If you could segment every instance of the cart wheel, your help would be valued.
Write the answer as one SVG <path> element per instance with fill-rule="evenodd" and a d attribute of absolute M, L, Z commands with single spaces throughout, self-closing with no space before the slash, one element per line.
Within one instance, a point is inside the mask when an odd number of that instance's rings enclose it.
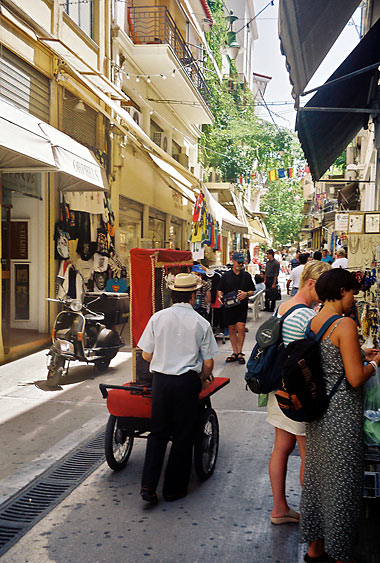
<path fill-rule="evenodd" d="M 217 458 L 219 441 L 219 427 L 216 412 L 211 408 L 207 408 L 201 411 L 199 419 L 198 428 L 194 444 L 194 465 L 196 473 L 201 480 L 206 480 L 213 474 L 215 467 Z"/>
<path fill-rule="evenodd" d="M 116 471 L 123 469 L 127 463 L 131 454 L 134 438 L 130 436 L 126 436 L 124 431 L 117 426 L 118 418 L 113 415 L 110 415 L 107 425 L 105 435 L 105 452 L 106 460 L 110 468 Z"/>

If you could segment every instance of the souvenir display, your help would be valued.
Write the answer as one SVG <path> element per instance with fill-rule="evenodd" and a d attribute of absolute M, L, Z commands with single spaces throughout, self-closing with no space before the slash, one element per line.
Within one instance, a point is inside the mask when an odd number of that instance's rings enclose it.
<path fill-rule="evenodd" d="M 67 286 L 73 296 L 79 293 L 78 286 L 83 285 L 85 291 L 101 292 L 106 291 L 121 293 L 127 291 L 128 285 L 126 277 L 126 268 L 117 255 L 115 248 L 115 241 L 114 216 L 110 196 L 98 192 L 79 192 L 61 195 L 59 219 L 56 224 L 54 232 L 55 250 L 55 258 L 61 261 L 60 269 L 67 278 Z"/>

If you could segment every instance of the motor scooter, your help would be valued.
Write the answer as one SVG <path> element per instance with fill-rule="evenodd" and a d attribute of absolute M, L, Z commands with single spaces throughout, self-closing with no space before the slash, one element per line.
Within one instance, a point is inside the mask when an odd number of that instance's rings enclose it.
<path fill-rule="evenodd" d="M 76 360 L 93 364 L 98 371 L 105 371 L 119 350 L 125 343 L 121 336 L 124 327 L 129 315 L 129 294 L 103 293 L 99 295 L 89 294 L 85 295 L 83 304 L 79 299 L 72 299 L 63 289 L 64 277 L 57 275 L 57 283 L 63 290 L 63 296 L 56 299 L 47 297 L 48 301 L 56 302 L 62 304 L 62 309 L 56 317 L 52 331 L 52 345 L 48 353 L 48 370 L 47 379 L 48 383 L 54 386 L 59 386 L 63 376 L 68 374 L 70 362 Z M 119 333 L 114 325 L 123 325 Z"/>

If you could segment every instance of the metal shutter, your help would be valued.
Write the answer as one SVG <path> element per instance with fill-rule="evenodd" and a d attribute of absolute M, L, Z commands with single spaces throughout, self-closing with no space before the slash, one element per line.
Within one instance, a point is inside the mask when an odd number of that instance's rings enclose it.
<path fill-rule="evenodd" d="M 21 109 L 25 110 L 44 121 L 49 122 L 49 98 L 50 88 L 49 79 L 35 69 L 3 46 L 0 49 L 0 97 L 13 103 Z"/>
<path fill-rule="evenodd" d="M 85 104 L 86 111 L 82 113 L 74 110 L 79 100 L 70 93 L 66 92 L 67 99 L 63 99 L 63 122 L 62 131 L 84 145 L 93 147 L 97 147 L 96 138 L 96 124 L 97 112 Z"/>

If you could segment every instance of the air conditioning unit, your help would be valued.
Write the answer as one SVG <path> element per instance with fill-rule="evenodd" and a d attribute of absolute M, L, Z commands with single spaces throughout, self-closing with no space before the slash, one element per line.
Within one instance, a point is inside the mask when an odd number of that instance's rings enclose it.
<path fill-rule="evenodd" d="M 160 132 L 154 131 L 152 135 L 152 139 L 155 144 L 156 144 L 166 152 L 168 152 L 168 137 L 162 132 Z"/>
<path fill-rule="evenodd" d="M 132 106 L 127 106 L 125 108 L 131 116 L 134 121 L 140 126 L 142 126 L 142 113 Z"/>
<path fill-rule="evenodd" d="M 189 169 L 189 158 L 187 154 L 183 151 L 184 152 L 181 151 L 180 153 L 172 155 L 174 159 L 178 162 L 183 166 L 188 169 Z"/>
<path fill-rule="evenodd" d="M 191 170 L 192 174 L 200 180 L 203 181 L 204 168 L 203 167 L 200 163 L 196 163 L 195 165 L 191 167 Z"/>

